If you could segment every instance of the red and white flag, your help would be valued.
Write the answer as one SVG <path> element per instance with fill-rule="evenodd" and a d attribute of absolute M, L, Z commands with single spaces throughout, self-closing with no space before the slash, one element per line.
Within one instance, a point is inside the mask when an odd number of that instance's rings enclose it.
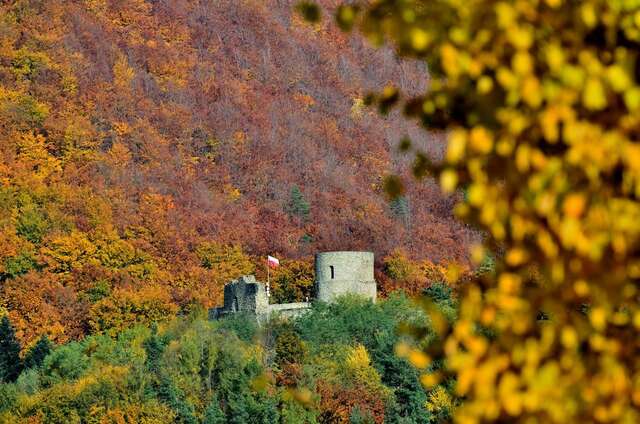
<path fill-rule="evenodd" d="M 268 255 L 268 257 L 267 259 L 269 267 L 273 268 L 277 268 L 280 264 L 279 260 L 276 258 Z"/>

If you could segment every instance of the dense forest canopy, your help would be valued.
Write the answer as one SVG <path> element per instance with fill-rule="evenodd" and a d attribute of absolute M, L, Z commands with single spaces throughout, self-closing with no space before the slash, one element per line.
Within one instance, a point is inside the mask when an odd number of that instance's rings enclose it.
<path fill-rule="evenodd" d="M 310 28 L 294 10 L 294 2 L 277 0 L 67 1 L 15 0 L 0 4 L 0 312 L 8 312 L 22 342 L 33 345 L 46 332 L 55 343 L 76 339 L 88 333 L 117 332 L 131 324 L 164 319 L 199 304 L 209 307 L 220 302 L 223 283 L 244 273 L 263 272 L 262 254 L 270 253 L 293 261 L 283 268 L 288 275 L 306 275 L 298 294 L 308 289 L 311 255 L 318 250 L 374 249 L 382 271 L 384 257 L 414 261 L 419 274 L 404 272 L 416 289 L 425 284 L 427 274 L 450 260 L 466 264 L 466 245 L 478 237 L 453 218 L 451 211 L 455 196 L 444 196 L 431 179 L 415 185 L 408 177 L 405 195 L 389 203 L 383 192 L 385 176 L 403 172 L 409 159 L 396 150 L 401 136 L 410 134 L 435 160 L 443 155 L 442 136 L 423 133 L 394 114 L 383 118 L 362 105 L 365 94 L 395 80 L 408 92 L 421 92 L 429 79 L 421 62 L 400 62 L 390 50 L 373 50 L 362 40 L 347 37 L 328 21 Z M 388 288 L 401 286 L 403 281 L 391 279 Z M 327 0 L 327 11 L 336 6 Z"/>
<path fill-rule="evenodd" d="M 2 106 L 3 136 L 10 140 L 33 135 L 34 143 L 53 156 L 40 172 L 43 183 L 69 184 L 86 192 L 84 204 L 68 206 L 65 211 L 78 230 L 90 230 L 97 225 L 85 209 L 102 209 L 86 198 L 90 193 L 108 203 L 110 223 L 121 233 L 130 228 L 158 225 L 148 231 L 164 230 L 162 248 L 182 257 L 199 236 L 239 242 L 255 252 L 275 251 L 292 257 L 326 249 L 374 247 L 380 253 L 399 246 L 410 247 L 417 257 L 461 259 L 468 234 L 450 217 L 451 200 L 440 195 L 432 183 L 415 185 L 407 194 L 408 207 L 395 212 L 410 215 L 406 221 L 399 220 L 381 195 L 381 177 L 399 170 L 402 157 L 393 152 L 402 134 L 414 135 L 435 158 L 443 151 L 438 136 L 425 136 L 398 118 L 381 119 L 361 106 L 367 92 L 399 78 L 408 92 L 420 92 L 427 82 L 426 68 L 419 63 L 399 63 L 391 50 L 376 51 L 365 46 L 363 41 L 345 36 L 330 22 L 310 30 L 294 12 L 291 1 L 108 1 L 52 2 L 20 0 L 2 5 Z M 17 141 L 3 143 L 5 182 L 18 183 L 17 166 L 37 166 L 19 155 Z M 286 207 L 296 186 L 310 205 L 309 219 L 288 214 Z M 163 210 L 165 217 L 152 215 L 155 207 Z"/>
<path fill-rule="evenodd" d="M 317 304 L 305 315 L 289 321 L 274 319 L 262 327 L 257 327 L 254 317 L 238 315 L 219 321 L 208 321 L 199 310 L 161 326 L 139 326 L 123 331 L 115 337 L 96 335 L 61 346 L 52 351 L 44 341 L 29 350 L 24 361 L 13 358 L 18 368 L 11 384 L 0 384 L 0 424 L 129 423 L 162 424 L 170 423 L 203 424 L 343 423 L 374 424 L 390 423 L 424 424 L 441 422 L 449 418 L 454 405 L 450 395 L 451 381 L 427 392 L 421 387 L 418 371 L 393 353 L 397 342 L 405 339 L 394 330 L 402 323 L 424 321 L 424 315 L 404 296 L 393 296 L 376 304 L 356 298 L 344 298 L 332 305 Z M 449 320 L 456 319 L 456 303 L 442 283 L 434 298 Z M 7 340 L 4 322 L 0 327 L 0 340 Z M 4 369 L 6 355 L 0 355 L 0 372 Z"/>

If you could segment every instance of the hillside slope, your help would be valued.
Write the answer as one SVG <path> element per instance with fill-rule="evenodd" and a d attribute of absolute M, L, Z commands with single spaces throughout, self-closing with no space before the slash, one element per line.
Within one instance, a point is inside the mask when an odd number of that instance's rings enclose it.
<path fill-rule="evenodd" d="M 124 303 L 151 298 L 182 305 L 194 300 L 215 304 L 223 276 L 204 268 L 197 249 L 207 242 L 240 244 L 252 256 L 270 252 L 289 258 L 305 257 L 317 250 L 371 249 L 380 256 L 401 246 L 418 259 L 465 261 L 465 247 L 474 236 L 451 217 L 452 199 L 443 197 L 431 181 L 409 185 L 406 199 L 389 206 L 382 193 L 381 180 L 406 160 L 393 152 L 400 136 L 408 133 L 434 157 L 442 154 L 437 136 L 429 137 L 396 117 L 382 118 L 358 105 L 366 92 L 393 81 L 403 81 L 403 91 L 414 92 L 427 82 L 426 70 L 419 63 L 398 63 L 391 51 L 369 49 L 363 41 L 342 35 L 330 21 L 311 28 L 292 13 L 293 1 L 272 0 L 168 1 L 120 0 L 47 1 L 17 0 L 0 4 L 0 275 L 3 306 L 10 311 L 24 340 L 45 328 L 63 340 L 88 331 L 86 319 L 66 320 L 86 315 L 92 304 L 119 289 Z"/>

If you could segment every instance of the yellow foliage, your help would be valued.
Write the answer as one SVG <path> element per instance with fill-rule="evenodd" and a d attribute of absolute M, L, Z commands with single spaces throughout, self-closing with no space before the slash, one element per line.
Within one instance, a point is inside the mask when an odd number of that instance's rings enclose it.
<path fill-rule="evenodd" d="M 16 136 L 16 143 L 18 155 L 17 158 L 29 173 L 28 175 L 33 179 L 40 182 L 49 177 L 53 174 L 61 171 L 61 165 L 59 160 L 49 153 L 46 147 L 46 139 L 41 135 L 28 132 Z"/>
<path fill-rule="evenodd" d="M 363 115 L 364 109 L 364 100 L 361 98 L 355 98 L 354 100 L 353 98 L 353 103 L 351 109 L 351 117 L 355 119 L 359 118 Z"/>
<path fill-rule="evenodd" d="M 101 300 L 91 306 L 89 313 L 89 325 L 94 332 L 107 334 L 114 336 L 123 330 L 137 324 L 149 325 L 154 322 L 162 322 L 171 318 L 177 313 L 178 308 L 173 302 L 166 288 L 158 285 L 147 285 L 136 290 L 126 289 L 115 289 L 110 297 Z"/>
<path fill-rule="evenodd" d="M 241 276 L 254 273 L 255 266 L 249 257 L 244 252 L 241 246 L 230 246 L 217 243 L 205 242 L 198 247 L 196 253 L 204 267 L 213 270 L 219 283 L 223 284 Z"/>
<path fill-rule="evenodd" d="M 114 83 L 117 88 L 122 89 L 128 89 L 135 75 L 135 71 L 129 66 L 127 58 L 124 56 L 120 56 L 116 61 L 113 68 L 114 79 Z"/>
<path fill-rule="evenodd" d="M 343 372 L 353 384 L 365 386 L 369 391 L 380 393 L 385 400 L 391 395 L 391 390 L 383 385 L 379 374 L 376 369 L 372 366 L 370 357 L 366 349 L 363 345 L 358 344 L 348 350 L 343 365 L 342 363 Z"/>
<path fill-rule="evenodd" d="M 467 194 L 454 209 L 460 218 L 475 224 L 486 234 L 486 247 L 505 251 L 496 258 L 495 271 L 460 287 L 460 317 L 440 345 L 431 347 L 428 354 L 444 361 L 446 373 L 457 377 L 456 392 L 465 399 L 455 411 L 455 420 L 467 423 L 511 420 L 522 422 L 640 422 L 640 369 L 638 340 L 640 257 L 640 137 L 638 132 L 640 101 L 638 49 L 640 42 L 640 2 L 630 1 L 586 0 L 574 3 L 561 0 L 443 0 L 426 3 L 384 0 L 369 3 L 354 22 L 370 40 L 389 40 L 404 54 L 426 60 L 430 65 L 430 86 L 425 95 L 407 102 L 407 112 L 428 127 L 449 132 L 445 161 L 429 166 L 446 192 L 463 188 Z M 447 403 L 442 391 L 435 391 L 430 404 Z M 438 378 L 426 373 L 423 382 L 431 386 Z M 391 266 L 398 274 L 408 275 L 407 267 Z M 420 368 L 425 362 L 416 354 L 413 363 Z"/>
<path fill-rule="evenodd" d="M 435 415 L 445 414 L 448 415 L 453 411 L 454 404 L 452 398 L 442 386 L 437 386 L 434 390 L 429 393 L 427 402 L 425 406 L 428 411 Z"/>
<path fill-rule="evenodd" d="M 87 237 L 85 233 L 78 231 L 73 231 L 68 235 L 63 235 L 55 236 L 46 241 L 41 251 L 45 261 L 53 272 L 68 272 L 83 265 L 90 263 L 98 263 L 94 256 L 96 251 L 96 247 Z"/>

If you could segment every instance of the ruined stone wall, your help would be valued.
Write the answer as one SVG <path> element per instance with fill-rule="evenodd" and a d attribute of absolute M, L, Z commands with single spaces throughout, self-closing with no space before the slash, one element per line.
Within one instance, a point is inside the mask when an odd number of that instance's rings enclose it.
<path fill-rule="evenodd" d="M 252 274 L 247 276 L 243 276 L 225 285 L 224 290 L 224 306 L 220 308 L 216 308 L 212 315 L 216 318 L 230 313 L 241 312 L 247 312 L 259 315 L 268 314 L 269 306 L 265 286 L 257 281 Z"/>

